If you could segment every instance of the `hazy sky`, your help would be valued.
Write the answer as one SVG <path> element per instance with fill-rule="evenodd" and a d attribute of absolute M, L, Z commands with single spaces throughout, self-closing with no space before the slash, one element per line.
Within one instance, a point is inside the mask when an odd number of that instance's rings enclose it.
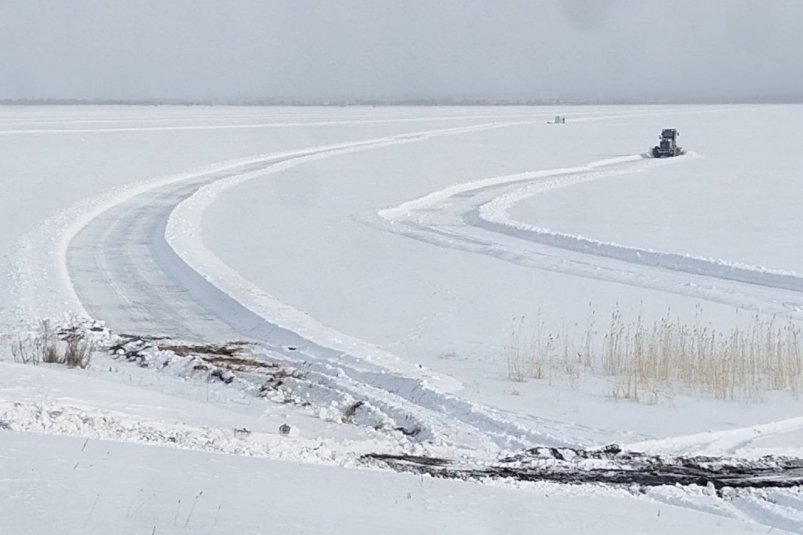
<path fill-rule="evenodd" d="M 452 98 L 627 100 L 709 100 L 803 98 L 803 0 L 791 0 L 243 0 L 0 0 L 0 98 L 156 99 L 221 100 L 284 98 L 361 98 L 365 99 Z"/>

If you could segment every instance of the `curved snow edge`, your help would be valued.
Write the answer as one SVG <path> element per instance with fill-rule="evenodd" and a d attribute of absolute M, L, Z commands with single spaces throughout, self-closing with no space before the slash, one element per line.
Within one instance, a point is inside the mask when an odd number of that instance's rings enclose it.
<path fill-rule="evenodd" d="M 66 252 L 72 239 L 94 219 L 103 213 L 136 196 L 165 186 L 191 180 L 209 173 L 235 169 L 241 166 L 308 153 L 309 149 L 270 153 L 265 153 L 243 158 L 232 159 L 194 168 L 190 171 L 162 176 L 114 188 L 95 196 L 84 199 L 48 218 L 18 240 L 13 255 L 11 276 L 15 283 L 12 287 L 14 304 L 19 318 L 42 317 L 52 317 L 60 312 L 89 317 L 73 288 L 66 265 Z M 51 284 L 43 285 L 42 280 L 51 280 Z M 336 148 L 344 144 L 336 144 L 329 147 Z"/>
<path fill-rule="evenodd" d="M 492 123 L 390 136 L 343 146 L 278 162 L 267 170 L 233 176 L 202 186 L 192 195 L 177 205 L 168 219 L 165 233 L 166 241 L 180 259 L 212 285 L 238 302 L 245 308 L 269 322 L 296 333 L 305 338 L 335 350 L 353 355 L 368 362 L 376 363 L 387 369 L 418 378 L 442 392 L 453 392 L 463 387 L 457 379 L 434 374 L 360 339 L 347 335 L 321 323 L 302 311 L 282 302 L 244 278 L 205 245 L 202 238 L 202 223 L 204 213 L 224 192 L 250 180 L 281 172 L 308 162 L 360 151 L 425 140 L 434 137 L 473 132 L 529 123 L 529 121 Z"/>
<path fill-rule="evenodd" d="M 406 217 L 412 212 L 437 205 L 449 198 L 461 193 L 530 180 L 565 175 L 571 175 L 591 171 L 597 168 L 642 160 L 644 156 L 638 155 L 629 155 L 601 160 L 586 165 L 580 166 L 534 171 L 529 171 L 480 179 L 468 182 L 456 184 L 433 192 L 416 199 L 403 203 L 395 207 L 384 209 L 378 212 L 382 218 L 391 221 Z"/>
<path fill-rule="evenodd" d="M 565 233 L 515 220 L 510 214 L 511 207 L 523 200 L 552 190 L 595 179 L 600 176 L 589 174 L 579 176 L 569 181 L 530 184 L 500 196 L 484 204 L 473 214 L 472 223 L 494 230 L 510 234 L 512 228 L 516 236 L 543 244 L 583 253 L 611 258 L 637 264 L 745 283 L 795 291 L 803 291 L 803 275 L 790 271 L 773 269 L 715 258 L 709 258 L 679 253 L 667 252 L 604 241 L 573 234 Z M 660 161 L 666 164 L 699 155 L 695 153 L 688 153 L 682 157 Z M 636 170 L 624 169 L 613 174 L 629 174 Z M 596 161 L 587 168 L 599 167 L 601 163 Z"/>

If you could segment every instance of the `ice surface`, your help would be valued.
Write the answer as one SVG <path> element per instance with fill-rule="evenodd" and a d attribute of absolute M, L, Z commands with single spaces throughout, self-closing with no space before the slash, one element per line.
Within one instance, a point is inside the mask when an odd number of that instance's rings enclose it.
<path fill-rule="evenodd" d="M 501 445 L 528 442 L 589 445 L 617 442 L 668 454 L 800 455 L 800 402 L 794 394 L 769 392 L 750 400 L 721 401 L 673 387 L 658 394 L 654 405 L 612 401 L 605 379 L 553 377 L 517 384 L 507 379 L 505 351 L 513 327 L 528 330 L 541 321 L 564 333 L 585 329 L 590 303 L 601 323 L 613 309 L 649 320 L 667 312 L 693 321 L 702 305 L 706 321 L 728 326 L 739 308 L 796 319 L 803 309 L 798 292 L 597 255 L 481 227 L 483 211 L 496 207 L 510 229 L 542 229 L 661 254 L 669 252 L 798 276 L 801 257 L 795 241 L 802 191 L 795 175 L 800 164 L 789 125 L 801 112 L 798 106 L 659 106 L 654 107 L 436 108 L 0 108 L 0 180 L 4 223 L 0 232 L 0 321 L 0 409 L 6 454 L 0 460 L 3 494 L 14 497 L 2 510 L 0 531 L 46 533 L 57 520 L 66 531 L 221 532 L 403 532 L 416 531 L 512 532 L 531 527 L 548 532 L 800 531 L 800 499 L 793 492 L 720 499 L 699 489 L 661 489 L 639 498 L 623 490 L 422 480 L 414 476 L 354 468 L 361 453 L 403 451 L 452 456 L 491 456 Z M 396 434 L 334 422 L 342 400 L 325 407 L 313 395 L 311 407 L 277 405 L 230 388 L 98 357 L 90 370 L 72 371 L 9 364 L 8 343 L 18 336 L 21 324 L 84 308 L 134 330 L 176 329 L 189 336 L 234 336 L 250 320 L 300 338 L 305 347 L 268 347 L 277 354 L 308 359 L 308 373 L 336 390 L 440 428 L 435 443 L 414 443 Z M 662 127 L 679 128 L 683 145 L 697 156 L 664 163 L 641 159 Z M 568 118 L 559 129 L 545 123 L 557 113 Z M 190 296 L 207 291 L 205 312 Z M 288 438 L 278 433 L 283 422 L 294 429 Z M 41 516 L 41 503 L 61 503 Z M 223 296 L 226 304 L 210 307 L 209 299 Z M 224 316 L 235 308 L 247 321 Z"/>

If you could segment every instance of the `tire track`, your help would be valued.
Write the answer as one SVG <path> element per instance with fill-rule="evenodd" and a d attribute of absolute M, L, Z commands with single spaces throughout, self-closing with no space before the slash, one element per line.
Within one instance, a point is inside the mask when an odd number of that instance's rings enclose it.
<path fill-rule="evenodd" d="M 535 443 L 557 445 L 587 442 L 587 429 L 541 420 L 534 429 L 504 419 L 491 409 L 476 405 L 432 386 L 443 379 L 369 347 L 331 348 L 327 342 L 347 337 L 339 333 L 298 332 L 262 316 L 216 285 L 214 273 L 202 275 L 185 262 L 166 239 L 166 233 L 190 240 L 184 243 L 199 245 L 201 240 L 194 225 L 167 228 L 175 209 L 189 198 L 214 199 L 207 190 L 269 175 L 303 163 L 348 153 L 404 143 L 419 142 L 436 136 L 453 135 L 522 124 L 522 120 L 419 132 L 306 151 L 289 156 L 267 157 L 194 175 L 127 197 L 90 220 L 71 240 L 66 251 L 66 263 L 77 297 L 91 316 L 105 321 L 114 331 L 166 336 L 200 342 L 231 340 L 241 338 L 259 343 L 271 358 L 301 369 L 309 381 L 298 385 L 297 394 L 328 403 L 335 399 L 343 402 L 364 401 L 365 410 L 377 411 L 412 440 L 494 451 L 519 449 Z"/>
<path fill-rule="evenodd" d="M 521 199 L 556 189 L 574 186 L 591 181 L 644 172 L 656 166 L 680 164 L 697 155 L 693 154 L 665 160 L 655 160 L 638 155 L 602 160 L 578 167 L 533 171 L 487 178 L 452 186 L 379 212 L 378 217 L 371 215 L 361 218 L 364 223 L 434 245 L 485 255 L 526 267 L 673 293 L 793 319 L 803 319 L 803 279 L 800 275 L 669 253 L 641 249 L 596 241 L 585 237 L 565 234 L 516 222 L 509 217 L 508 209 Z"/>

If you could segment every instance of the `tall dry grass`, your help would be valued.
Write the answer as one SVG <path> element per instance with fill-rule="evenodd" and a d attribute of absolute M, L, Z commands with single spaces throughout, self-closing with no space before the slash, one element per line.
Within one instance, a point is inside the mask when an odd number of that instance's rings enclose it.
<path fill-rule="evenodd" d="M 561 376 L 576 381 L 585 375 L 604 376 L 610 379 L 610 395 L 615 398 L 631 399 L 645 402 L 656 401 L 661 393 L 678 386 L 689 388 L 723 399 L 755 398 L 770 390 L 798 392 L 803 378 L 803 356 L 801 352 L 801 327 L 791 322 L 786 323 L 754 316 L 729 330 L 718 330 L 704 323 L 700 311 L 692 324 L 671 319 L 669 314 L 660 320 L 647 325 L 640 317 L 633 321 L 625 321 L 620 311 L 614 311 L 602 332 L 595 331 L 593 311 L 582 336 L 546 333 L 540 321 L 529 341 L 522 340 L 523 319 L 514 324 L 507 352 L 508 373 L 511 380 L 541 379 Z"/>
<path fill-rule="evenodd" d="M 15 361 L 37 365 L 41 363 L 61 364 L 73 368 L 87 368 L 91 361 L 94 344 L 79 327 L 75 325 L 56 329 L 47 318 L 39 321 L 35 330 L 27 335 L 19 337 L 12 347 L 12 354 Z"/>

